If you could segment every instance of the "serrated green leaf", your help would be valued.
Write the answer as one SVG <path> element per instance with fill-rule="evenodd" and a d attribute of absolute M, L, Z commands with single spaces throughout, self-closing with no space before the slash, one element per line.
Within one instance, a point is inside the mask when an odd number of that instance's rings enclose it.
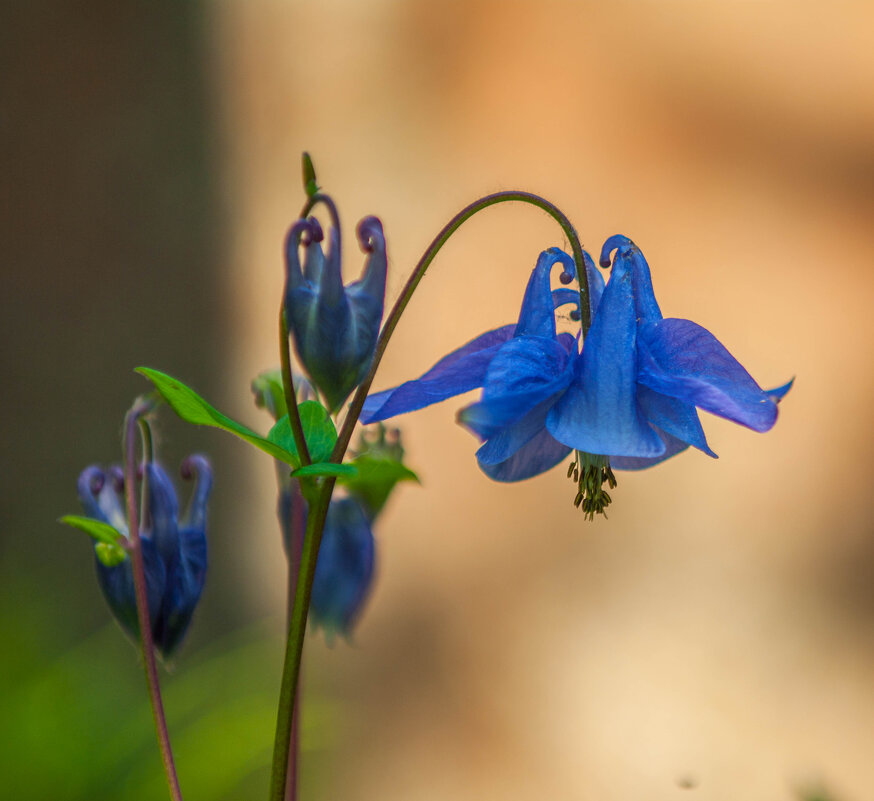
<path fill-rule="evenodd" d="M 352 477 L 357 474 L 357 470 L 355 466 L 351 464 L 338 464 L 326 462 L 320 462 L 301 467 L 291 472 L 291 476 L 297 478 L 323 476 L 346 477 Z"/>
<path fill-rule="evenodd" d="M 375 518 L 383 508 L 396 484 L 401 481 L 419 481 L 418 475 L 397 460 L 371 456 L 365 453 L 355 458 L 351 463 L 357 470 L 357 476 L 341 477 L 340 482 L 347 488 L 348 492 L 359 500 L 367 509 L 371 519 Z"/>
<path fill-rule="evenodd" d="M 271 455 L 275 458 L 294 467 L 300 464 L 295 451 L 290 451 L 271 438 L 264 438 L 246 426 L 230 418 L 217 410 L 193 390 L 177 379 L 152 368 L 139 367 L 134 370 L 152 382 L 157 390 L 179 417 L 190 423 L 218 428 L 238 437 Z"/>
<path fill-rule="evenodd" d="M 313 463 L 328 462 L 337 439 L 336 429 L 326 409 L 316 401 L 306 401 L 298 405 L 299 412 L 310 457 Z M 287 414 L 277 422 L 268 434 L 268 439 L 291 454 L 295 460 L 292 466 L 299 467 L 298 453 Z"/>
<path fill-rule="evenodd" d="M 103 521 L 78 515 L 67 515 L 59 518 L 58 522 L 67 525 L 84 532 L 93 538 L 96 542 L 118 547 L 122 546 L 127 540 L 124 535 L 111 525 Z"/>

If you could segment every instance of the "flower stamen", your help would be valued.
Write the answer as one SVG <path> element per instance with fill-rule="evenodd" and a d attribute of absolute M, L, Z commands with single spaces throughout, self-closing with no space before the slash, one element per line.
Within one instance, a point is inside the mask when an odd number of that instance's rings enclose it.
<path fill-rule="evenodd" d="M 569 465 L 567 473 L 567 478 L 572 478 L 578 488 L 574 501 L 574 506 L 582 510 L 586 519 L 592 521 L 595 514 L 602 514 L 606 517 L 605 509 L 612 501 L 611 496 L 602 488 L 606 482 L 611 490 L 617 486 L 617 481 L 609 463 L 609 457 L 576 451 L 574 458 Z"/>

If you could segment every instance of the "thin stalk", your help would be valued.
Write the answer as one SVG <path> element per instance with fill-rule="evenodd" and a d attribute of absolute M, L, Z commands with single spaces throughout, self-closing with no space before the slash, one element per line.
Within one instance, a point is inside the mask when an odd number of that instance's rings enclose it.
<path fill-rule="evenodd" d="M 467 220 L 479 211 L 501 202 L 516 201 L 528 203 L 543 209 L 557 221 L 571 244 L 580 290 L 581 327 L 584 337 L 591 324 L 588 301 L 589 291 L 582 249 L 577 233 L 568 219 L 557 207 L 537 195 L 520 191 L 509 191 L 492 194 L 473 202 L 458 213 L 440 232 L 422 256 L 387 318 L 379 337 L 368 373 L 356 392 L 339 433 L 330 461 L 334 463 L 342 462 L 382 356 L 402 314 L 431 262 L 450 236 Z M 309 512 L 287 641 L 279 703 L 271 780 L 270 801 L 284 801 L 287 783 L 288 757 L 291 740 L 306 625 L 318 552 L 328 508 L 335 483 L 335 478 L 327 477 L 322 480 L 317 497 Z M 326 203 L 336 221 L 336 210 L 328 197 L 318 194 L 309 197 L 300 216 L 305 217 L 318 202 Z"/>
<path fill-rule="evenodd" d="M 175 767 L 161 695 L 149 616 L 147 588 L 136 501 L 136 481 L 137 475 L 136 452 L 136 437 L 138 420 L 151 407 L 138 401 L 127 414 L 126 419 L 124 448 L 125 454 L 125 495 L 131 544 L 130 551 L 132 562 L 136 602 L 140 634 L 140 641 L 146 681 L 160 753 L 172 801 L 182 801 L 182 795 Z"/>
<path fill-rule="evenodd" d="M 288 555 L 287 623 L 290 627 L 294 604 L 295 593 L 303 546 L 306 523 L 305 503 L 298 480 L 292 479 L 290 490 L 292 499 L 290 508 Z M 300 743 L 299 731 L 300 727 L 300 708 L 302 680 L 299 679 L 293 712 L 291 735 L 287 759 L 287 777 L 285 793 L 285 801 L 296 801 L 297 796 Z"/>
<path fill-rule="evenodd" d="M 302 425 L 292 376 L 289 343 L 289 334 L 283 301 L 279 316 L 279 344 L 283 390 L 292 433 L 302 466 L 312 464 Z"/>
<path fill-rule="evenodd" d="M 326 477 L 315 502 L 309 510 L 288 635 L 284 660 L 284 667 L 279 699 L 270 792 L 270 801 L 284 801 L 288 779 L 287 774 L 287 760 L 292 737 L 292 729 L 305 631 L 319 547 L 335 479 L 331 477 Z"/>

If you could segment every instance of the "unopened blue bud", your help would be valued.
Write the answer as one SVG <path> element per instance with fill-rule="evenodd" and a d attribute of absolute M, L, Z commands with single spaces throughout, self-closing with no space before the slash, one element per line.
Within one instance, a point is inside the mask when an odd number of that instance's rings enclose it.
<path fill-rule="evenodd" d="M 204 585 L 207 563 L 206 524 L 206 505 L 212 484 L 211 468 L 203 456 L 191 456 L 183 464 L 183 478 L 197 478 L 187 514 L 180 521 L 176 492 L 168 475 L 158 464 L 150 463 L 145 466 L 146 500 L 144 523 L 140 535 L 146 578 L 150 622 L 155 646 L 164 657 L 170 656 L 179 645 L 187 629 Z M 92 465 L 79 476 L 78 487 L 80 502 L 88 515 L 111 525 L 127 537 L 129 528 L 124 511 L 124 487 L 120 468 L 114 466 L 106 472 Z M 131 560 L 127 558 L 112 567 L 99 558 L 95 559 L 100 587 L 113 614 L 124 630 L 134 638 L 140 636 Z"/>
<path fill-rule="evenodd" d="M 326 254 L 322 247 L 323 234 L 315 219 L 299 220 L 290 228 L 286 241 L 285 315 L 302 365 L 333 411 L 338 410 L 365 375 L 371 363 L 383 314 L 387 266 L 386 246 L 381 222 L 375 217 L 367 217 L 359 223 L 357 231 L 360 247 L 368 255 L 362 278 L 345 287 L 342 280 L 340 234 L 336 227 L 330 230 L 330 244 Z M 299 251 L 302 246 L 305 253 L 302 267 Z"/>
<path fill-rule="evenodd" d="M 320 546 L 311 597 L 311 612 L 314 623 L 323 628 L 329 643 L 335 634 L 349 635 L 362 608 L 372 581 L 374 566 L 374 539 L 369 522 L 359 503 L 350 497 L 331 501 Z"/>

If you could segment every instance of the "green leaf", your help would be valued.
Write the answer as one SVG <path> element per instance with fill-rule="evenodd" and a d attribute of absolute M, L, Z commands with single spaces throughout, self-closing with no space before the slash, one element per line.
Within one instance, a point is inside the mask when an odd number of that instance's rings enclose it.
<path fill-rule="evenodd" d="M 420 481 L 416 474 L 397 460 L 372 456 L 365 453 L 350 462 L 357 470 L 357 475 L 349 477 L 341 477 L 340 481 L 350 493 L 365 505 L 372 520 L 382 510 L 396 484 L 401 481 Z"/>
<path fill-rule="evenodd" d="M 257 407 L 264 408 L 277 420 L 288 413 L 284 392 L 281 372 L 278 368 L 262 372 L 253 380 L 251 386 L 252 390 L 255 395 L 255 402 Z"/>
<path fill-rule="evenodd" d="M 193 424 L 211 426 L 231 433 L 283 462 L 295 467 L 299 465 L 295 450 L 291 451 L 272 438 L 264 438 L 252 430 L 221 413 L 190 388 L 177 379 L 152 368 L 139 367 L 134 370 L 152 382 L 157 390 L 180 418 Z"/>
<path fill-rule="evenodd" d="M 122 547 L 103 542 L 100 542 L 95 544 L 95 551 L 98 559 L 107 567 L 114 567 L 124 562 L 127 557 L 127 553 Z"/>
<path fill-rule="evenodd" d="M 357 473 L 357 468 L 351 464 L 338 464 L 326 462 L 320 462 L 301 467 L 291 472 L 291 476 L 296 478 L 320 476 L 349 477 L 354 477 Z"/>
<path fill-rule="evenodd" d="M 99 543 L 103 543 L 114 546 L 121 546 L 128 540 L 125 536 L 110 524 L 99 520 L 77 515 L 67 515 L 59 518 L 58 522 L 70 526 L 86 533 Z"/>
<path fill-rule="evenodd" d="M 303 183 L 306 194 L 309 198 L 318 193 L 319 189 L 317 182 L 313 163 L 309 154 L 305 151 L 302 155 L 302 165 Z"/>
<path fill-rule="evenodd" d="M 316 401 L 305 401 L 298 406 L 305 438 L 311 461 L 315 463 L 328 462 L 337 439 L 336 429 L 326 409 Z M 295 462 L 289 462 L 294 467 L 298 467 L 300 463 L 288 416 L 284 415 L 273 427 L 268 434 L 268 440 L 291 454 Z"/>

